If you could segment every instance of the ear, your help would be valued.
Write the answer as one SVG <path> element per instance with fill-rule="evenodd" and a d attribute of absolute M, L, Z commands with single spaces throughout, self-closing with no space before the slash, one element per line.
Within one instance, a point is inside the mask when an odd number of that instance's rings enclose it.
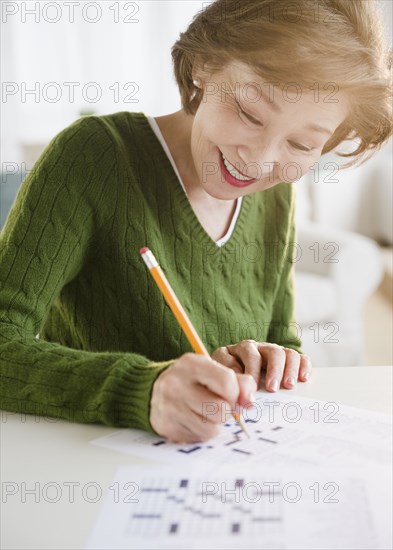
<path fill-rule="evenodd" d="M 211 74 L 208 69 L 206 63 L 202 62 L 201 57 L 195 56 L 192 68 L 192 77 L 193 81 L 198 81 L 198 87 L 202 88 L 204 83 L 209 80 Z"/>

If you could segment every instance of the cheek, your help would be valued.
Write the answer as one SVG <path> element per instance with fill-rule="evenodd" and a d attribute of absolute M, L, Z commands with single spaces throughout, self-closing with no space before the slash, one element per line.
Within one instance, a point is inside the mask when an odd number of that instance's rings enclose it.
<path fill-rule="evenodd" d="M 249 130 L 240 117 L 235 107 L 233 107 L 228 103 L 224 103 L 220 105 L 214 105 L 214 108 L 209 108 L 212 106 L 207 106 L 201 113 L 201 122 L 203 125 L 204 133 L 208 139 L 216 145 L 222 145 L 235 146 L 243 143 L 247 143 L 250 138 L 250 134 Z"/>
<path fill-rule="evenodd" d="M 288 155 L 284 158 L 283 156 L 279 174 L 279 179 L 289 182 L 298 180 L 306 174 L 315 163 L 315 160 L 306 159 L 302 158 L 295 158 Z"/>
<path fill-rule="evenodd" d="M 302 163 L 303 169 L 303 176 L 311 170 L 311 168 L 315 167 L 315 164 L 318 163 L 322 155 L 318 153 L 314 155 L 305 159 Z"/>

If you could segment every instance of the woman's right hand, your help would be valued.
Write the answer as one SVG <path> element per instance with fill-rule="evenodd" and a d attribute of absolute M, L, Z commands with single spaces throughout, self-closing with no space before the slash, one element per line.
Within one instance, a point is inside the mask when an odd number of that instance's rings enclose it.
<path fill-rule="evenodd" d="M 236 410 L 236 405 L 243 407 L 254 401 L 254 395 L 257 388 L 255 381 L 250 374 L 239 374 L 208 357 L 190 352 L 184 354 L 158 376 L 154 384 L 150 404 L 150 423 L 156 433 L 175 443 L 188 443 L 205 441 L 218 435 L 222 424 L 232 417 L 231 412 Z"/>

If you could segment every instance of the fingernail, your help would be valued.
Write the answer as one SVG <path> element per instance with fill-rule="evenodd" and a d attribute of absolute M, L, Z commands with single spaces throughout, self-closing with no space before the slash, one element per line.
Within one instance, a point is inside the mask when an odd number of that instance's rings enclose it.
<path fill-rule="evenodd" d="M 273 391 L 277 391 L 278 387 L 278 380 L 276 379 L 272 379 L 269 385 L 270 390 Z"/>
<path fill-rule="evenodd" d="M 289 377 L 287 380 L 287 384 L 291 385 L 292 386 L 296 385 L 295 384 L 295 380 L 294 377 Z"/>
<path fill-rule="evenodd" d="M 249 396 L 249 402 L 250 402 L 254 403 L 255 401 L 255 394 L 253 393 L 252 392 Z"/>
<path fill-rule="evenodd" d="M 307 372 L 303 375 L 303 379 L 305 380 L 308 380 L 310 376 L 309 372 Z"/>

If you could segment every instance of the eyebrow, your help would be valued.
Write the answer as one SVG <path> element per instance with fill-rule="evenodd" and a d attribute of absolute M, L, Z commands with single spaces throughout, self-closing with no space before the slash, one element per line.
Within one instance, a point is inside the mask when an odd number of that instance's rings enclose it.
<path fill-rule="evenodd" d="M 312 123 L 302 127 L 305 129 L 320 133 L 324 133 L 328 135 L 329 137 L 334 133 L 328 129 L 317 124 Z M 276 112 L 278 113 L 282 113 L 282 111 L 278 105 L 272 100 L 271 100 L 266 96 L 265 92 L 261 90 L 261 97 L 264 101 L 266 103 Z"/>
<path fill-rule="evenodd" d="M 330 137 L 333 133 L 328 129 L 316 124 L 310 124 L 306 126 L 303 128 L 308 129 L 317 132 L 326 134 Z"/>

